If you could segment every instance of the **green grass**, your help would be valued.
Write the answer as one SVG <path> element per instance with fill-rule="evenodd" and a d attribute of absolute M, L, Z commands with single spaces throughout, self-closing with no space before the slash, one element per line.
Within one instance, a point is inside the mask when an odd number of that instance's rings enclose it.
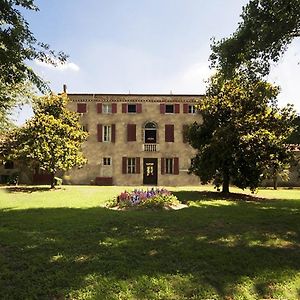
<path fill-rule="evenodd" d="M 189 202 L 190 207 L 175 211 L 115 211 L 104 208 L 105 201 L 122 191 L 125 187 L 87 187 L 67 186 L 51 192 L 45 187 L 0 188 L 0 299 L 170 299 L 300 299 L 300 190 L 260 190 L 255 199 L 247 194 L 241 195 L 234 194 L 230 199 L 224 199 L 220 194 L 212 193 L 212 187 L 198 187 L 170 188 L 182 202 Z"/>

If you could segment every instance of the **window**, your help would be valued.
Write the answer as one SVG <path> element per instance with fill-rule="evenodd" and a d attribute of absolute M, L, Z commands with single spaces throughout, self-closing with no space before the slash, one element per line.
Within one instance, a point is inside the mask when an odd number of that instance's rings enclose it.
<path fill-rule="evenodd" d="M 172 104 L 166 104 L 165 107 L 165 113 L 174 113 L 174 105 Z"/>
<path fill-rule="evenodd" d="M 109 125 L 104 125 L 103 128 L 103 141 L 106 142 L 110 142 L 111 140 L 111 126 Z"/>
<path fill-rule="evenodd" d="M 166 158 L 166 168 L 165 173 L 168 174 L 173 174 L 173 159 L 171 158 Z"/>
<path fill-rule="evenodd" d="M 162 175 L 167 174 L 178 175 L 179 173 L 179 159 L 178 157 L 174 157 L 172 158 L 161 158 L 161 173 Z"/>
<path fill-rule="evenodd" d="M 132 141 L 136 141 L 136 124 L 127 124 L 127 140 L 128 142 Z"/>
<path fill-rule="evenodd" d="M 112 104 L 110 103 L 104 103 L 102 106 L 102 112 L 105 114 L 111 114 L 112 112 Z"/>
<path fill-rule="evenodd" d="M 128 158 L 127 161 L 127 173 L 130 174 L 135 174 L 136 172 L 136 158 Z"/>
<path fill-rule="evenodd" d="M 85 124 L 83 125 L 82 126 L 82 130 L 86 132 L 88 132 L 88 126 L 89 125 Z"/>
<path fill-rule="evenodd" d="M 194 105 L 189 105 L 188 108 L 188 113 L 193 114 L 197 113 L 196 112 L 196 106 Z"/>
<path fill-rule="evenodd" d="M 106 166 L 110 166 L 111 164 L 111 158 L 109 157 L 104 157 L 103 160 L 103 165 Z"/>
<path fill-rule="evenodd" d="M 128 104 L 128 108 L 126 109 L 128 109 L 128 113 L 136 113 L 137 112 L 136 105 L 137 104 Z"/>

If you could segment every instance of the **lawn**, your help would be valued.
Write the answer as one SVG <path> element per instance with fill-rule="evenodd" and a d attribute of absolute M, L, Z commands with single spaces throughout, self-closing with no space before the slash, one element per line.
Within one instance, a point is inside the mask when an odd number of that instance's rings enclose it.
<path fill-rule="evenodd" d="M 0 299 L 167 299 L 300 299 L 300 190 L 260 190 L 254 199 L 250 194 L 233 195 L 231 199 L 224 199 L 210 187 L 169 188 L 183 202 L 189 202 L 190 206 L 181 210 L 167 211 L 120 211 L 110 210 L 104 207 L 105 201 L 122 191 L 124 187 L 65 186 L 53 191 L 45 187 L 0 188 Z"/>

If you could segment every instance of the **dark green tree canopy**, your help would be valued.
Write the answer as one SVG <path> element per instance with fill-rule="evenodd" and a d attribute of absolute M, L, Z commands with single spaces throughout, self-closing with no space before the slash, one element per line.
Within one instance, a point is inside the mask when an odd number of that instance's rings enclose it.
<path fill-rule="evenodd" d="M 74 112 L 67 110 L 67 96 L 64 94 L 59 96 L 52 95 L 40 98 L 36 101 L 34 109 L 35 113 L 34 117 L 26 123 L 23 127 L 15 129 L 7 133 L 0 146 L 0 155 L 7 160 L 18 160 L 33 169 L 40 168 L 49 172 L 52 176 L 52 187 L 54 187 L 54 177 L 58 170 L 66 171 L 75 166 L 80 166 L 86 162 L 81 150 L 82 143 L 87 139 L 87 133 L 83 131 L 79 121 L 79 116 Z"/>
<path fill-rule="evenodd" d="M 243 9 L 242 16 L 242 21 L 236 31 L 232 36 L 213 43 L 211 56 L 212 66 L 219 68 L 227 77 L 233 75 L 235 69 L 242 65 L 251 65 L 252 69 L 259 74 L 265 75 L 269 72 L 270 66 L 270 61 L 278 61 L 281 55 L 286 49 L 288 45 L 295 37 L 299 37 L 300 33 L 300 0 L 250 0 L 248 4 Z"/>
<path fill-rule="evenodd" d="M 292 153 L 287 150 L 285 144 L 287 139 L 293 129 L 291 123 L 295 116 L 294 112 L 291 106 L 281 109 L 277 107 L 276 99 L 279 89 L 264 81 L 254 81 L 242 73 L 229 80 L 218 74 L 212 78 L 206 97 L 200 101 L 198 106 L 204 121 L 191 125 L 189 132 L 189 139 L 191 144 L 197 151 L 197 155 L 193 158 L 190 171 L 199 176 L 203 184 L 218 179 L 223 185 L 223 192 L 229 192 L 229 182 L 241 188 L 249 188 L 254 191 L 263 180 L 290 161 Z"/>

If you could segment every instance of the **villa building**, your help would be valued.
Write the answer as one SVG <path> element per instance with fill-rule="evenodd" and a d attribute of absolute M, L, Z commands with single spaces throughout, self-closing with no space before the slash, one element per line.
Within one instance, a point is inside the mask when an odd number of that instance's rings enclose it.
<path fill-rule="evenodd" d="M 185 134 L 187 126 L 194 122 L 201 122 L 201 115 L 197 112 L 195 104 L 201 99 L 201 95 L 154 95 L 132 94 L 68 94 L 69 100 L 69 109 L 80 114 L 82 126 L 89 134 L 88 140 L 83 144 L 83 152 L 88 161 L 86 165 L 79 169 L 74 168 L 65 174 L 64 181 L 71 184 L 123 185 L 162 185 L 166 186 L 199 184 L 199 178 L 193 175 L 188 174 L 188 169 L 195 150 L 187 142 Z"/>

